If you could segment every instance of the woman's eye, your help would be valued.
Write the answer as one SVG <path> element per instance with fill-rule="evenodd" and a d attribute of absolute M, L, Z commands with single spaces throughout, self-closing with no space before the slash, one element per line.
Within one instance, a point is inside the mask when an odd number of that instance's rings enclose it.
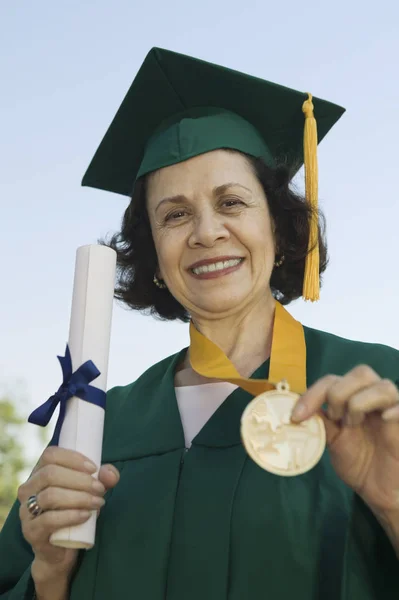
<path fill-rule="evenodd" d="M 178 220 L 178 219 L 183 217 L 186 214 L 184 210 L 179 210 L 170 213 L 165 217 L 165 221 L 174 220 Z"/>
<path fill-rule="evenodd" d="M 243 202 L 240 200 L 236 198 L 231 198 L 223 201 L 223 205 L 227 207 L 228 208 L 243 205 Z"/>

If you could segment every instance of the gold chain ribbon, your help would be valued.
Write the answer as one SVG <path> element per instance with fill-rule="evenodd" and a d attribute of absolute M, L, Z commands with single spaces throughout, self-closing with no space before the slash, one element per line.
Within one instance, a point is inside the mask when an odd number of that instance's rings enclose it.
<path fill-rule="evenodd" d="M 252 379 L 241 377 L 233 364 L 219 347 L 199 332 L 191 321 L 190 326 L 190 347 L 189 351 L 191 366 L 199 374 L 205 377 L 219 379 L 237 385 L 254 396 L 276 388 L 277 383 L 284 379 L 288 381 L 291 391 L 302 394 L 306 391 L 306 346 L 304 332 L 302 324 L 295 320 L 281 304 L 276 301 L 270 362 L 269 380 Z"/>

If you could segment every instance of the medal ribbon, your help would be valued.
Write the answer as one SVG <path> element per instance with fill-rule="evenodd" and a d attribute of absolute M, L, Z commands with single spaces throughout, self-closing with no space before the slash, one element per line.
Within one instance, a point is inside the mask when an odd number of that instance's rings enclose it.
<path fill-rule="evenodd" d="M 291 391 L 302 395 L 306 389 L 306 346 L 304 332 L 302 324 L 295 320 L 280 303 L 276 301 L 270 361 L 269 379 L 258 380 L 241 377 L 233 364 L 219 347 L 197 330 L 191 321 L 190 326 L 190 346 L 189 351 L 191 367 L 199 374 L 205 377 L 219 379 L 237 385 L 254 396 L 276 388 L 277 383 L 284 379 L 289 383 Z"/>

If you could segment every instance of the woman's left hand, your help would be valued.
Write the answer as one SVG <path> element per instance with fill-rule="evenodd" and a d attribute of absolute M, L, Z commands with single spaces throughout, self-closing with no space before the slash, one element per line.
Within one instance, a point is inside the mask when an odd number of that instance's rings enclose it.
<path fill-rule="evenodd" d="M 295 407 L 304 406 L 304 413 L 293 412 L 292 421 L 299 422 L 317 413 L 323 418 L 326 427 L 327 441 L 333 466 L 339 477 L 360 495 L 375 513 L 380 514 L 399 513 L 399 391 L 392 381 L 380 378 L 369 366 L 359 365 L 343 376 L 327 375 L 316 382 L 305 392 Z M 326 403 L 326 410 L 321 409 Z"/>

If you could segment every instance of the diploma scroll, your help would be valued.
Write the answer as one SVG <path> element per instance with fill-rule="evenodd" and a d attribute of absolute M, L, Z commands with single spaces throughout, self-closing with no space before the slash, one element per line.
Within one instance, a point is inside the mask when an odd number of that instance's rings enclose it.
<path fill-rule="evenodd" d="M 77 251 L 69 336 L 69 348 L 74 372 L 86 361 L 91 360 L 101 373 L 90 385 L 106 392 L 109 350 L 116 265 L 116 254 L 114 250 L 100 245 L 81 246 Z M 77 451 L 86 456 L 100 468 L 101 462 L 104 416 L 104 408 L 76 397 L 72 397 L 68 401 L 59 439 L 59 446 Z M 59 530 L 51 536 L 50 541 L 53 545 L 68 548 L 90 549 L 94 546 L 97 511 L 93 511 L 89 520 L 80 525 Z M 92 476 L 97 477 L 98 471 Z"/>

